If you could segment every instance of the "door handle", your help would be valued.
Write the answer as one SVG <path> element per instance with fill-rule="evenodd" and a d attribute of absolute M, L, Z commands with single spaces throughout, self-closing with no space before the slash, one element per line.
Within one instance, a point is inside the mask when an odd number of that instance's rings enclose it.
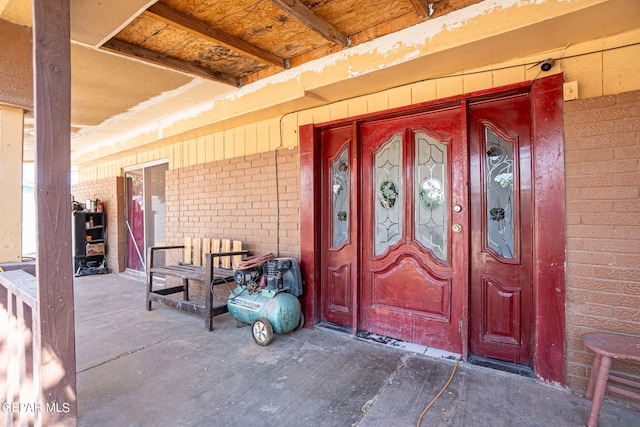
<path fill-rule="evenodd" d="M 463 227 L 459 224 L 454 224 L 452 227 L 453 232 L 458 233 L 460 233 L 461 232 Z"/>

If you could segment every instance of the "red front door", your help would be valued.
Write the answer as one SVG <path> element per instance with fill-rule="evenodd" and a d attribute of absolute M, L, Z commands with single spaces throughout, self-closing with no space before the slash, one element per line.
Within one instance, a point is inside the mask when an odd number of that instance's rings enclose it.
<path fill-rule="evenodd" d="M 309 288 L 305 300 L 309 319 L 341 325 L 354 332 L 364 331 L 425 344 L 469 356 L 479 356 L 531 366 L 539 377 L 565 384 L 564 322 L 564 160 L 562 154 L 562 74 L 490 92 L 480 92 L 439 105 L 431 103 L 319 125 L 301 126 L 301 235 L 301 255 Z"/>
<path fill-rule="evenodd" d="M 361 126 L 362 156 L 362 226 L 361 239 L 362 261 L 360 315 L 359 329 L 400 339 L 457 352 L 462 351 L 462 312 L 465 281 L 467 244 L 463 231 L 467 226 L 467 152 L 463 129 L 462 109 L 457 107 L 399 118 L 366 123 Z"/>
<path fill-rule="evenodd" d="M 532 323 L 532 233 L 530 131 L 529 99 L 527 93 L 497 100 L 466 102 L 431 111 L 352 123 L 322 130 L 322 281 L 321 296 L 323 320 L 350 328 L 448 350 L 527 365 L 531 363 Z"/>

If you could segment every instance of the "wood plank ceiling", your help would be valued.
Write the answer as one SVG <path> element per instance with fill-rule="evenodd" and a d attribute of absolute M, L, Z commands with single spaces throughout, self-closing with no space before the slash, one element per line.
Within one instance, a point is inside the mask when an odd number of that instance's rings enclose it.
<path fill-rule="evenodd" d="M 112 38 L 103 44 L 102 48 L 234 86 L 241 86 L 278 73 L 283 70 L 368 41 L 470 5 L 481 0 L 221 0 L 159 0 L 131 22 Z"/>

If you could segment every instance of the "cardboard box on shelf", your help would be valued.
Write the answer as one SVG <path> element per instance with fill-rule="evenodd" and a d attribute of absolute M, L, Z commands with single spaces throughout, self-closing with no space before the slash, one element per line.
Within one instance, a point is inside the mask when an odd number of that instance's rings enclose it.
<path fill-rule="evenodd" d="M 87 256 L 89 256 L 104 255 L 105 251 L 105 248 L 104 243 L 87 243 L 86 248 L 86 252 Z"/>

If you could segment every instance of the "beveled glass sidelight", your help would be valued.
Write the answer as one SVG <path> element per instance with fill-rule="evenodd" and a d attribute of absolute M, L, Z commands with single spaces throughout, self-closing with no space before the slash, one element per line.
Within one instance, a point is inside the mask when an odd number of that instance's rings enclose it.
<path fill-rule="evenodd" d="M 350 194 L 348 170 L 348 147 L 345 147 L 337 159 L 333 162 L 331 167 L 332 173 L 332 223 L 333 236 L 332 241 L 333 246 L 339 246 L 347 241 L 349 230 L 349 208 Z"/>
<path fill-rule="evenodd" d="M 495 133 L 490 127 L 485 126 L 486 158 L 485 165 L 486 195 L 486 204 L 487 208 L 486 217 L 486 246 L 494 251 L 503 258 L 510 259 L 515 258 L 515 243 L 514 220 L 516 213 L 514 203 L 514 174 L 518 171 L 514 171 L 514 146 L 513 142 L 506 140 Z"/>
<path fill-rule="evenodd" d="M 439 258 L 443 260 L 447 260 L 449 210 L 448 179 L 448 169 L 447 146 L 436 139 L 423 133 L 415 133 L 415 181 L 416 185 L 415 194 L 415 239 L 429 249 Z"/>
<path fill-rule="evenodd" d="M 376 194 L 374 205 L 375 237 L 374 235 L 375 255 L 382 254 L 386 249 L 400 240 L 402 235 L 402 150 L 402 135 L 395 135 L 386 143 L 380 149 L 375 155 L 373 187 Z"/>

